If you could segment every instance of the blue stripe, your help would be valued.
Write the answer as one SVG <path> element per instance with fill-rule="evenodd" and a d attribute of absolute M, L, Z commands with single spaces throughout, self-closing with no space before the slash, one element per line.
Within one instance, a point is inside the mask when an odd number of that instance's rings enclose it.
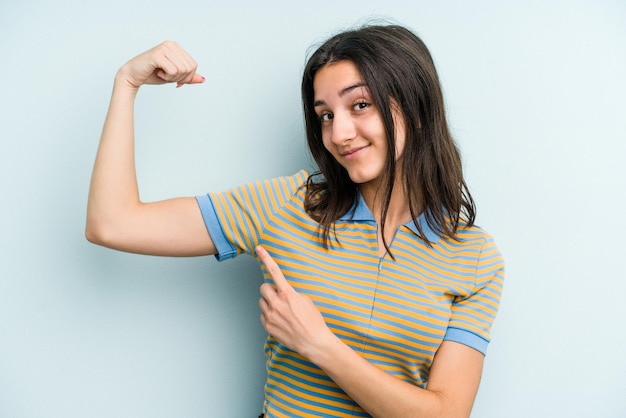
<path fill-rule="evenodd" d="M 440 344 L 444 339 L 468 345 L 484 353 L 489 339 L 489 329 L 499 302 L 504 272 L 502 258 L 490 236 L 476 227 L 458 232 L 459 241 L 439 238 L 427 224 L 423 215 L 418 218 L 427 238 L 435 244 L 431 248 L 416 237 L 417 230 L 411 221 L 400 228 L 391 244 L 395 259 L 378 257 L 377 228 L 374 218 L 361 197 L 354 208 L 337 222 L 335 231 L 340 244 L 331 241 L 331 247 L 326 251 L 319 241 L 318 225 L 303 210 L 304 191 L 297 189 L 306 182 L 306 172 L 301 172 L 291 177 L 250 184 L 221 195 L 219 212 L 212 208 L 212 223 L 229 222 L 225 217 L 217 217 L 216 213 L 240 214 L 245 220 L 241 224 L 227 225 L 219 232 L 236 254 L 250 240 L 264 245 L 280 266 L 284 275 L 296 290 L 311 297 L 324 316 L 329 326 L 345 343 L 394 376 L 425 387 L 431 362 Z M 270 337 L 265 348 L 268 360 L 267 413 L 289 416 L 294 414 L 273 404 L 278 400 L 308 416 L 369 416 L 343 396 L 342 392 L 321 370 L 283 347 Z M 341 403 L 345 408 L 327 405 L 331 399 Z M 310 407 L 295 406 L 296 400 L 301 400 Z M 243 241 L 230 235 L 235 229 Z M 338 395 L 319 393 L 322 388 Z"/>
<path fill-rule="evenodd" d="M 235 257 L 237 253 L 236 249 L 227 239 L 221 224 L 219 221 L 212 201 L 208 195 L 196 196 L 196 198 L 203 218 L 211 239 L 217 250 L 217 254 L 214 256 L 220 261 Z"/>
<path fill-rule="evenodd" d="M 444 340 L 457 342 L 468 346 L 475 349 L 485 355 L 487 350 L 488 341 L 477 335 L 463 329 L 449 327 L 446 334 L 444 337 Z"/>
<path fill-rule="evenodd" d="M 242 224 L 238 225 L 238 231 L 242 238 L 241 246 L 245 249 L 248 254 L 252 253 L 255 242 L 258 242 L 258 233 L 252 228 L 254 225 L 250 217 L 254 216 L 252 211 L 246 207 L 246 200 L 249 200 L 250 195 L 245 193 L 247 189 L 241 188 L 233 191 L 234 196 L 239 197 L 239 199 L 232 199 L 238 205 L 237 212 L 243 220 Z M 251 241 L 249 245 L 247 241 Z"/>

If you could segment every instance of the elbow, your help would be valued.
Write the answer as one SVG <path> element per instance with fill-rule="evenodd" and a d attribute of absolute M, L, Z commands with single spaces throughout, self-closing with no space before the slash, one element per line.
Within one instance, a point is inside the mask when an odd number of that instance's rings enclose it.
<path fill-rule="evenodd" d="M 87 225 L 85 229 L 85 237 L 89 243 L 98 244 L 100 243 L 99 236 L 97 232 L 94 228 L 93 226 Z"/>
<path fill-rule="evenodd" d="M 84 234 L 87 241 L 93 244 L 99 245 L 103 245 L 104 242 L 103 237 L 105 235 L 106 225 L 106 217 L 102 217 L 102 212 L 97 210 L 97 205 L 95 205 L 90 195 L 87 206 L 85 228 Z"/>
<path fill-rule="evenodd" d="M 109 247 L 111 242 L 111 232 L 109 228 L 103 223 L 97 220 L 92 217 L 88 216 L 87 219 L 85 229 L 85 237 L 88 242 L 98 245 L 102 246 Z"/>
<path fill-rule="evenodd" d="M 97 225 L 93 220 L 87 219 L 85 230 L 85 237 L 88 242 L 95 244 L 102 245 L 102 232 L 98 229 Z"/>
<path fill-rule="evenodd" d="M 133 214 L 127 211 L 95 210 L 88 206 L 87 211 L 84 235 L 87 241 L 93 244 L 113 249 L 124 251 L 128 251 L 128 247 L 132 241 L 134 229 Z"/>

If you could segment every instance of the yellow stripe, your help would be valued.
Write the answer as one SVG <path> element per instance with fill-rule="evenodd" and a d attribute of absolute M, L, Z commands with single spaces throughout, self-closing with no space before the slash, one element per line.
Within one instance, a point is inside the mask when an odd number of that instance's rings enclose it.
<path fill-rule="evenodd" d="M 367 359 L 400 379 L 423 386 L 436 351 L 449 326 L 455 326 L 488 339 L 490 327 L 498 308 L 503 279 L 502 258 L 490 235 L 475 227 L 458 229 L 459 241 L 441 239 L 429 247 L 406 228 L 401 228 L 391 245 L 397 261 L 385 258 L 379 268 L 376 225 L 370 222 L 336 222 L 336 229 L 340 242 L 332 241 L 329 250 L 324 250 L 318 233 L 318 225 L 301 209 L 305 191 L 297 187 L 305 183 L 307 174 L 301 171 L 298 175 L 251 184 L 215 197 L 216 211 L 227 237 L 235 246 L 252 249 L 252 242 L 260 237 L 297 290 L 310 296 L 335 334 Z M 269 389 L 267 405 L 283 408 L 289 415 L 302 416 L 301 409 L 317 411 L 309 415 L 337 415 L 331 408 L 351 409 L 340 400 L 349 399 L 346 394 L 333 392 L 337 384 L 327 380 L 321 370 L 288 350 L 284 350 L 271 336 L 267 341 L 268 357 L 268 383 L 276 386 L 277 390 Z M 227 202 L 232 200 L 235 210 L 229 214 Z M 327 406 L 316 407 L 307 403 L 307 399 Z M 302 389 L 311 390 L 313 395 L 304 394 Z"/>

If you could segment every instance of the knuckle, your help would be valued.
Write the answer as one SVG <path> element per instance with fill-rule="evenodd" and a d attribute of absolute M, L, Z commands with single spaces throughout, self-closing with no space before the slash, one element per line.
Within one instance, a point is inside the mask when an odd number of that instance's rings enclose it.
<path fill-rule="evenodd" d="M 174 41 L 170 40 L 166 40 L 160 44 L 166 47 L 177 47 L 178 45 L 178 43 Z"/>

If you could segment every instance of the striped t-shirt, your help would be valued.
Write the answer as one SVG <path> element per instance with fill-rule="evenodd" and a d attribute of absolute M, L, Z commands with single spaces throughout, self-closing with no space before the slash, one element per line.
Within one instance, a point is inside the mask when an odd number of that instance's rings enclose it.
<path fill-rule="evenodd" d="M 331 231 L 331 245 L 325 250 L 318 234 L 318 224 L 303 210 L 307 172 L 301 171 L 292 176 L 248 184 L 222 193 L 211 193 L 197 198 L 208 230 L 218 251 L 217 258 L 223 260 L 243 253 L 254 254 L 255 245 L 263 245 L 273 257 L 292 286 L 312 299 L 332 331 L 347 344 L 370 362 L 400 379 L 425 388 L 434 355 L 444 339 L 462 343 L 484 353 L 488 344 L 490 328 L 498 308 L 503 282 L 504 269 L 503 260 L 490 235 L 476 227 L 459 229 L 457 241 L 441 238 L 429 227 L 422 215 L 418 220 L 432 247 L 419 240 L 415 226 L 410 222 L 400 227 L 390 246 L 394 258 L 379 257 L 376 221 L 362 198 L 355 207 L 337 221 Z M 264 411 L 267 417 L 324 416 L 369 416 L 320 369 L 270 336 L 266 341 L 267 376 Z M 271 280 L 265 271 L 265 280 Z"/>

